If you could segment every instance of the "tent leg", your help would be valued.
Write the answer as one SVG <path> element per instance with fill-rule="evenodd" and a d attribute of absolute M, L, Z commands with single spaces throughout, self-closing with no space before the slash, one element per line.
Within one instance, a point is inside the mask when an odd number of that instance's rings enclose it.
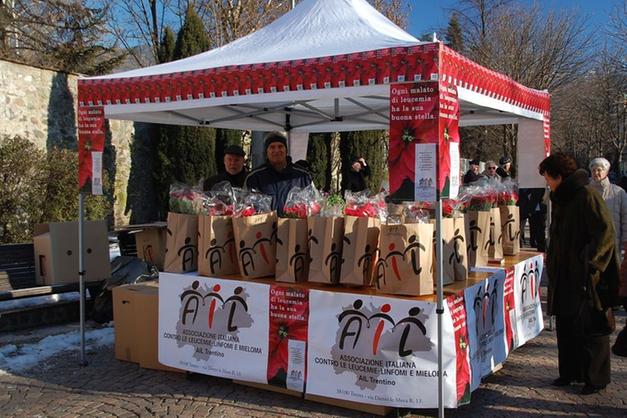
<path fill-rule="evenodd" d="M 437 316 L 437 320 L 438 372 L 438 417 L 443 418 L 444 414 L 443 389 L 443 370 L 442 347 L 443 334 L 442 329 L 442 321 L 444 312 L 443 305 L 443 262 L 442 258 L 443 254 L 442 235 L 441 231 L 442 221 L 442 202 L 438 194 L 436 201 L 436 226 L 436 273 L 437 271 L 436 280 L 437 306 L 436 310 Z"/>
<path fill-rule="evenodd" d="M 84 260 L 84 195 L 79 192 L 79 221 L 78 225 L 79 233 L 79 286 L 80 302 L 79 306 L 80 312 L 80 361 L 79 365 L 82 367 L 87 365 L 85 354 L 85 308 L 86 300 L 84 275 L 85 277 Z"/>

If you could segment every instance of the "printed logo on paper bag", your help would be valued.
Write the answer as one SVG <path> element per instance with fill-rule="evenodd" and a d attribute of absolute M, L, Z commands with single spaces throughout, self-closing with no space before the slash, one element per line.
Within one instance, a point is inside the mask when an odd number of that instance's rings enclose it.
<path fill-rule="evenodd" d="M 516 219 L 515 219 L 513 214 L 509 213 L 507 219 L 505 223 L 507 230 L 507 234 L 508 240 L 513 242 L 514 241 L 519 239 L 520 235 L 520 230 L 514 232 L 515 225 Z"/>
<path fill-rule="evenodd" d="M 384 285 L 387 284 L 386 277 L 386 270 L 391 266 L 394 276 L 398 281 L 402 280 L 398 264 L 400 262 L 405 262 L 409 256 L 414 275 L 420 275 L 422 271 L 419 260 L 418 253 L 421 250 L 426 252 L 425 246 L 418 241 L 416 235 L 411 235 L 408 240 L 408 244 L 402 252 L 397 250 L 395 243 L 390 243 L 388 248 L 389 252 L 385 256 L 380 258 L 377 262 L 376 271 L 377 274 L 376 281 L 377 288 L 381 288 L 381 281 Z"/>
<path fill-rule="evenodd" d="M 478 246 L 478 234 L 482 233 L 482 229 L 478 226 L 475 220 L 471 220 L 469 224 L 470 236 L 469 244 L 468 245 L 467 250 L 469 251 L 476 252 L 479 247 Z"/>
<path fill-rule="evenodd" d="M 307 262 L 308 254 L 305 252 L 301 251 L 301 247 L 299 244 L 295 244 L 294 253 L 290 258 L 289 263 L 289 267 L 293 267 L 295 281 L 300 281 L 306 273 L 305 267 Z"/>
<path fill-rule="evenodd" d="M 427 318 L 419 307 L 411 307 L 404 318 L 396 319 L 389 314 L 391 306 L 387 303 L 377 307 L 373 305 L 366 307 L 361 299 L 356 299 L 351 306 L 346 307 L 337 316 L 339 326 L 336 335 L 335 343 L 331 349 L 331 359 L 316 359 L 316 361 L 332 363 L 336 375 L 345 372 L 355 374 L 355 384 L 362 389 L 375 389 L 377 385 L 396 384 L 393 380 L 386 379 L 387 376 L 417 376 L 421 371 L 417 370 L 414 361 L 410 359 L 402 359 L 419 351 L 432 351 L 434 344 L 427 335 L 427 330 L 424 324 Z M 393 353 L 401 359 L 393 360 L 386 359 L 386 353 Z"/>
<path fill-rule="evenodd" d="M 338 252 L 336 243 L 331 243 L 331 251 L 325 258 L 325 266 L 328 266 L 329 270 L 329 276 L 334 279 L 337 279 L 339 276 L 340 267 L 344 260 L 340 251 Z"/>
<path fill-rule="evenodd" d="M 210 241 L 210 246 L 205 254 L 205 259 L 208 259 L 209 263 L 210 270 L 212 274 L 216 274 L 216 272 L 221 270 L 223 257 L 224 256 L 228 255 L 231 265 L 235 264 L 234 255 L 234 238 L 232 237 L 232 233 L 228 233 L 228 238 L 223 245 L 218 245 L 217 241 L 215 238 Z"/>
<path fill-rule="evenodd" d="M 194 347 L 195 351 L 193 357 L 198 360 L 208 360 L 211 356 L 222 357 L 223 353 L 213 349 L 246 351 L 254 353 L 260 353 L 262 348 L 239 345 L 238 330 L 242 328 L 250 328 L 253 324 L 252 316 L 248 313 L 249 309 L 247 302 L 249 296 L 243 286 L 235 287 L 231 295 L 221 293 L 221 284 L 216 284 L 211 287 L 203 286 L 196 279 L 190 287 L 185 288 L 180 297 L 181 304 L 178 322 L 176 328 L 177 333 L 175 336 L 179 347 L 190 345 Z"/>
<path fill-rule="evenodd" d="M 451 265 L 456 265 L 462 263 L 462 257 L 460 253 L 460 247 L 464 245 L 464 238 L 461 234 L 459 228 L 455 230 L 453 238 L 453 252 L 450 256 L 448 262 Z"/>
<path fill-rule="evenodd" d="M 246 242 L 242 239 L 239 244 L 239 254 L 244 276 L 248 275 L 255 271 L 255 255 L 259 254 L 266 264 L 270 264 L 270 261 L 267 247 L 271 245 L 271 239 L 267 238 L 263 238 L 262 234 L 260 231 L 255 234 L 256 240 L 251 247 L 246 247 Z"/>

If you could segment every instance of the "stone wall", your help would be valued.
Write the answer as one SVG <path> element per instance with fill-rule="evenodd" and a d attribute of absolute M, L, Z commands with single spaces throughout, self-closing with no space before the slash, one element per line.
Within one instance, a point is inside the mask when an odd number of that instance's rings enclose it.
<path fill-rule="evenodd" d="M 42 149 L 57 147 L 76 149 L 77 139 L 77 117 L 76 100 L 78 75 L 37 68 L 26 65 L 0 60 L 0 138 L 7 136 L 21 136 L 27 138 Z M 114 221 L 116 225 L 127 224 L 130 217 L 125 213 L 127 201 L 127 188 L 131 164 L 131 143 L 134 132 L 133 122 L 112 120 L 108 122 L 111 135 L 111 152 L 115 156 L 114 169 L 115 176 L 114 185 Z"/>

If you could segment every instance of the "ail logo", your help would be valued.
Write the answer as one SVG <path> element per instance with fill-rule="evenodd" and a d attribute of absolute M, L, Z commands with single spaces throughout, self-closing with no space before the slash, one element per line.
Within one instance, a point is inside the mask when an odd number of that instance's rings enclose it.
<path fill-rule="evenodd" d="M 223 259 L 224 255 L 228 255 L 231 265 L 235 263 L 234 256 L 234 238 L 232 237 L 232 233 L 229 233 L 226 240 L 223 245 L 219 245 L 215 238 L 210 241 L 210 246 L 204 256 L 209 262 L 209 267 L 212 274 L 221 271 Z"/>
<path fill-rule="evenodd" d="M 392 337 L 393 344 L 400 357 L 410 356 L 414 351 L 429 351 L 431 344 L 422 344 L 423 347 L 408 343 L 410 339 L 416 340 L 416 336 L 426 338 L 427 330 L 422 320 L 418 318 L 422 311 L 420 307 L 413 307 L 409 309 L 408 316 L 403 318 L 396 322 L 389 313 L 392 307 L 388 304 L 384 304 L 374 311 L 363 309 L 363 303 L 362 299 L 356 299 L 350 308 L 344 310 L 337 318 L 340 325 L 338 346 L 340 351 L 353 350 L 358 350 L 366 343 L 369 352 L 361 354 L 379 355 L 383 336 L 385 331 Z M 388 341 L 387 349 L 391 348 Z"/>
<path fill-rule="evenodd" d="M 244 275 L 248 275 L 255 271 L 255 257 L 258 253 L 265 263 L 269 265 L 270 264 L 270 260 L 268 252 L 272 243 L 271 239 L 263 237 L 262 233 L 259 230 L 255 235 L 256 239 L 251 247 L 246 247 L 246 241 L 240 239 L 239 246 L 239 255 Z"/>
<path fill-rule="evenodd" d="M 538 296 L 539 267 L 537 261 L 535 262 L 531 261 L 531 262 L 525 264 L 523 271 L 520 278 L 521 294 L 521 299 L 523 303 L 534 302 Z"/>
<path fill-rule="evenodd" d="M 507 237 L 509 241 L 515 241 L 519 239 L 520 235 L 520 230 L 518 230 L 514 232 L 515 228 L 515 222 L 517 221 L 514 216 L 514 215 L 510 213 L 507 218 L 506 222 L 505 222 L 507 233 Z"/>
<path fill-rule="evenodd" d="M 417 235 L 411 235 L 408 240 L 408 245 L 401 251 L 398 250 L 395 243 L 390 243 L 388 247 L 388 251 L 386 255 L 380 257 L 376 264 L 376 284 L 379 289 L 384 285 L 387 285 L 387 271 L 391 268 L 397 281 L 402 281 L 402 276 L 400 270 L 400 263 L 404 263 L 409 259 L 413 274 L 417 276 L 422 273 L 422 267 L 420 264 L 420 251 L 426 252 L 426 247 L 418 241 Z"/>
<path fill-rule="evenodd" d="M 203 291 L 199 288 L 199 281 L 194 281 L 190 289 L 184 291 L 180 296 L 182 309 L 181 314 L 181 321 L 182 325 L 195 325 L 197 320 L 199 320 L 199 312 L 206 312 L 206 323 L 207 329 L 214 329 L 216 322 L 216 312 L 226 313 L 225 323 L 227 332 L 232 332 L 237 331 L 239 324 L 237 319 L 239 313 L 248 313 L 248 306 L 245 299 L 244 288 L 240 286 L 235 288 L 232 295 L 225 299 L 220 293 L 222 289 L 220 284 L 216 284 L 210 289 Z"/>
<path fill-rule="evenodd" d="M 494 328 L 496 318 L 497 302 L 497 296 L 496 281 L 494 281 L 485 288 L 479 285 L 473 301 L 473 309 L 474 307 L 476 321 L 475 326 L 477 335 L 480 335 Z"/>

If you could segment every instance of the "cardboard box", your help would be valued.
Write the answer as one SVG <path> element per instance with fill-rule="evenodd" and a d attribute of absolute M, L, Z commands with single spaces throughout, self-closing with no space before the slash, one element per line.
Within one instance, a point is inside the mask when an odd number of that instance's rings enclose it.
<path fill-rule="evenodd" d="M 138 284 L 120 286 L 113 288 L 113 300 L 115 335 L 115 357 L 119 360 L 139 363 L 140 367 L 159 370 L 184 372 L 180 370 L 163 365 L 158 362 L 158 286 L 157 282 L 147 282 Z"/>
<path fill-rule="evenodd" d="M 113 311 L 115 338 L 115 346 L 114 350 L 116 359 L 125 361 L 138 362 L 139 358 L 138 348 L 139 340 L 136 330 L 136 319 L 135 315 L 136 305 L 135 297 L 136 293 L 133 289 L 132 284 L 127 286 L 117 286 L 112 289 L 113 301 Z"/>
<path fill-rule="evenodd" d="M 166 245 L 166 226 L 161 227 L 157 226 L 151 227 L 150 226 L 135 233 L 136 248 L 138 257 L 143 260 L 153 264 L 161 271 L 163 271 Z"/>
<path fill-rule="evenodd" d="M 79 280 L 78 275 L 79 271 L 78 222 L 61 222 L 59 223 L 36 224 L 34 230 L 34 248 L 37 285 L 49 285 L 75 283 Z M 85 281 L 97 281 L 106 279 L 110 277 L 109 251 L 106 222 L 102 221 L 85 221 L 84 226 L 85 264 Z"/>

